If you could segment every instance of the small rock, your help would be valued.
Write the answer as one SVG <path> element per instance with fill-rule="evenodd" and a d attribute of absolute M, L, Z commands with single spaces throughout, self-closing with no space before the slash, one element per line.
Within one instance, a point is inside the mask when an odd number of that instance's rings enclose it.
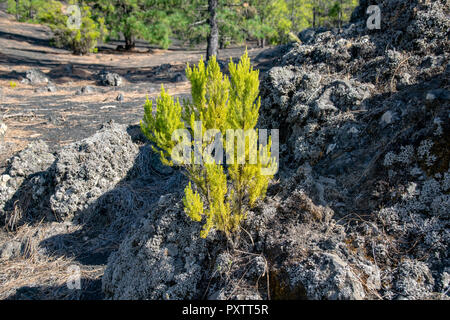
<path fill-rule="evenodd" d="M 426 100 L 430 101 L 434 101 L 436 98 L 435 94 L 432 93 L 432 92 L 428 92 L 430 93 L 427 93 L 426 98 Z"/>
<path fill-rule="evenodd" d="M 8 174 L 5 174 L 0 177 L 0 182 L 4 182 L 4 183 L 8 182 L 11 178 Z"/>
<path fill-rule="evenodd" d="M 327 149 L 326 154 L 328 154 L 332 152 L 336 147 L 338 145 L 334 144 L 330 144 Z"/>
<path fill-rule="evenodd" d="M 426 100 L 431 101 L 433 101 L 437 99 L 446 100 L 450 100 L 450 91 L 443 89 L 436 89 L 428 92 L 426 96 Z"/>
<path fill-rule="evenodd" d="M 168 71 L 171 67 L 171 64 L 164 64 L 160 65 L 160 66 L 156 68 L 155 73 L 160 73 Z"/>
<path fill-rule="evenodd" d="M 28 83 L 35 84 L 49 83 L 49 80 L 43 72 L 36 68 L 34 68 L 27 71 L 25 76 L 28 81 Z"/>
<path fill-rule="evenodd" d="M 359 130 L 355 127 L 353 127 L 349 129 L 349 133 L 354 134 L 358 134 L 359 132 Z"/>
<path fill-rule="evenodd" d="M 56 86 L 51 82 L 50 81 L 46 88 L 48 92 L 56 92 L 57 90 Z"/>
<path fill-rule="evenodd" d="M 116 100 L 120 102 L 124 101 L 124 97 L 122 93 L 119 93 L 117 97 L 116 96 Z"/>
<path fill-rule="evenodd" d="M 113 105 L 106 105 L 99 108 L 102 110 L 105 109 L 114 109 L 117 107 Z"/>
<path fill-rule="evenodd" d="M 309 28 L 300 32 L 298 35 L 299 38 L 303 43 L 308 44 L 312 43 L 314 41 L 315 33 L 316 33 L 314 29 L 313 28 Z"/>
<path fill-rule="evenodd" d="M 67 72 L 70 76 L 73 72 L 73 65 L 71 64 L 67 64 L 67 66 L 66 64 L 64 68 L 65 72 Z"/>

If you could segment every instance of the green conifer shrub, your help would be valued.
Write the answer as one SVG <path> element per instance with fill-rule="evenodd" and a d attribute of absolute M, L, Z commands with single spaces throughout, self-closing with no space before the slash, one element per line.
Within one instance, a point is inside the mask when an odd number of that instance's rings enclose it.
<path fill-rule="evenodd" d="M 75 54 L 86 54 L 96 52 L 97 44 L 99 40 L 104 40 L 107 34 L 107 30 L 105 26 L 103 17 L 96 20 L 92 17 L 91 8 L 86 5 L 80 5 L 79 8 L 81 16 L 81 19 L 79 28 L 75 28 L 68 23 L 69 15 L 64 12 L 62 3 L 58 1 L 50 0 L 45 10 L 41 10 L 38 17 L 39 21 L 48 25 L 54 34 L 52 41 L 56 47 L 67 47 Z M 70 1 L 69 4 L 77 4 L 77 1 Z"/>
<path fill-rule="evenodd" d="M 187 66 L 186 74 L 191 84 L 192 99 L 183 101 L 183 108 L 178 100 L 174 101 L 162 86 L 161 96 L 156 100 L 156 110 L 153 114 L 153 103 L 147 99 L 144 108 L 144 117 L 141 123 L 142 132 L 154 143 L 153 149 L 160 154 L 162 162 L 168 165 L 180 165 L 180 159 L 188 160 L 181 164 L 190 180 L 183 200 L 185 213 L 194 221 L 204 221 L 201 237 L 205 238 L 212 228 L 223 232 L 232 244 L 241 223 L 246 217 L 248 210 L 254 207 L 258 200 L 264 199 L 269 182 L 273 177 L 278 167 L 277 159 L 271 155 L 271 136 L 266 144 L 257 141 L 255 127 L 258 120 L 260 103 L 258 72 L 251 67 L 247 51 L 236 65 L 231 59 L 229 64 L 230 78 L 223 75 L 215 57 L 210 58 L 207 68 L 202 60 L 194 67 Z M 214 161 L 211 150 L 213 143 L 222 147 L 227 161 Z M 183 150 L 188 150 L 187 154 L 180 158 L 174 155 Z M 203 156 L 200 164 L 195 161 L 199 153 Z M 178 129 L 185 133 L 183 137 L 174 133 Z M 190 138 L 199 136 L 204 138 L 199 140 Z M 215 149 L 214 158 L 219 150 Z"/>

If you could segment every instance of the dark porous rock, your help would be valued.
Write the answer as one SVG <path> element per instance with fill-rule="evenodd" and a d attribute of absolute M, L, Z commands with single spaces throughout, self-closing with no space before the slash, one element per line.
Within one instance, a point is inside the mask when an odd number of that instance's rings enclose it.
<path fill-rule="evenodd" d="M 178 73 L 173 77 L 172 82 L 184 82 L 188 81 L 188 80 L 185 74 L 183 73 Z"/>
<path fill-rule="evenodd" d="M 309 44 L 313 42 L 314 41 L 314 37 L 316 33 L 316 30 L 313 28 L 309 28 L 301 31 L 298 35 L 299 39 L 303 42 L 301 43 Z"/>

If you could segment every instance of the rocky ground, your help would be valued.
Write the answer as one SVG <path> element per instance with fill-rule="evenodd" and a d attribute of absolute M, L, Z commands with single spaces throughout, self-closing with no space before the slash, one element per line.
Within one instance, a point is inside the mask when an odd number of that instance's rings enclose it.
<path fill-rule="evenodd" d="M 264 51 L 258 57 L 274 65 L 262 75 L 261 92 L 262 102 L 259 128 L 280 128 L 280 171 L 269 187 L 267 199 L 247 216 L 237 249 L 230 249 L 219 232 L 211 232 L 207 239 L 198 238 L 200 225 L 189 220 L 183 212 L 182 192 L 186 182 L 182 172 L 161 165 L 137 127 L 121 121 L 107 123 L 93 135 L 60 147 L 41 141 L 35 141 L 7 161 L 7 166 L 0 178 L 0 215 L 4 231 L 0 235 L 0 297 L 6 299 L 56 298 L 75 299 L 105 298 L 116 299 L 449 299 L 450 266 L 448 254 L 450 199 L 449 19 L 449 8 L 446 1 L 381 0 L 382 30 L 367 30 L 364 12 L 369 1 L 363 1 L 348 25 L 341 30 L 307 30 L 298 35 L 303 43 Z M 72 265 L 80 266 L 82 276 L 82 290 L 67 289 L 68 268 Z M 118 82 L 114 75 L 99 75 L 97 81 Z"/>
<path fill-rule="evenodd" d="M 113 42 L 100 46 L 99 53 L 86 56 L 71 55 L 67 50 L 50 47 L 51 30 L 39 25 L 14 22 L 13 18 L 0 10 L 0 117 L 9 129 L 0 136 L 5 141 L 0 148 L 0 169 L 5 169 L 7 159 L 33 141 L 42 139 L 55 151 L 54 147 L 71 143 L 87 137 L 95 133 L 103 123 L 111 120 L 125 124 L 136 124 L 142 118 L 143 106 L 147 96 L 151 99 L 157 95 L 162 84 L 172 94 L 178 97 L 185 97 L 189 92 L 189 85 L 184 74 L 186 63 L 196 63 L 205 52 L 204 48 L 183 48 L 176 45 L 168 50 L 155 49 L 143 42 L 138 42 L 136 50 L 130 53 L 114 50 L 120 42 Z M 275 56 L 264 54 L 256 58 L 263 50 L 256 48 L 252 49 L 250 44 L 249 53 L 259 68 L 267 68 Z M 222 50 L 219 57 L 223 63 L 231 57 L 239 57 L 245 48 L 241 47 L 233 47 Z M 109 72 L 112 78 L 107 79 L 101 78 L 104 72 Z"/>

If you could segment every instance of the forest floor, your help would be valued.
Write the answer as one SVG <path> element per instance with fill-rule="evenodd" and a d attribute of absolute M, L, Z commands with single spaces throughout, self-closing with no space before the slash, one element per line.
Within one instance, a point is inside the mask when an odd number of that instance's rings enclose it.
<path fill-rule="evenodd" d="M 176 79 L 177 75 L 183 74 L 187 63 L 197 63 L 201 56 L 205 56 L 205 49 L 201 47 L 195 48 L 171 47 L 167 50 L 156 49 L 143 42 L 138 42 L 133 52 L 116 51 L 119 41 L 101 45 L 98 53 L 84 56 L 74 55 L 67 50 L 55 48 L 50 45 L 51 31 L 46 27 L 41 25 L 15 22 L 13 17 L 0 11 L 0 86 L 2 90 L 0 94 L 0 114 L 8 127 L 4 147 L 0 156 L 0 172 L 5 168 L 7 159 L 13 154 L 27 146 L 31 141 L 40 139 L 55 147 L 88 137 L 98 130 L 103 123 L 113 120 L 119 123 L 137 124 L 143 115 L 143 105 L 147 97 L 151 99 L 156 97 L 162 84 L 173 95 L 179 97 L 188 96 L 190 87 L 187 81 Z M 250 43 L 247 50 L 255 66 L 263 71 L 270 68 L 272 60 L 277 58 L 277 50 L 273 48 L 253 48 Z M 34 67 L 40 69 L 56 87 L 55 92 L 48 92 L 43 85 L 25 84 L 21 82 L 26 72 Z M 122 75 L 123 81 L 122 86 L 112 87 L 99 85 L 97 73 L 104 70 Z M 237 58 L 243 54 L 245 46 L 227 48 L 220 51 L 218 59 L 226 62 L 230 57 Z M 84 86 L 92 86 L 93 93 L 75 94 Z M 122 101 L 116 100 L 120 93 L 123 97 Z"/>

